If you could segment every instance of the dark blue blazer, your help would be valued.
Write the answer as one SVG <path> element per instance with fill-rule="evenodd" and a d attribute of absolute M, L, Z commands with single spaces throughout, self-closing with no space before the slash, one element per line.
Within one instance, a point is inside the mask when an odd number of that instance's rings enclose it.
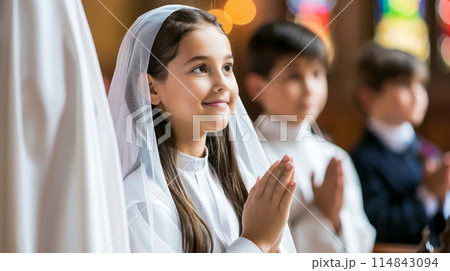
<path fill-rule="evenodd" d="M 423 162 L 425 157 L 436 156 L 438 151 L 432 144 L 420 138 L 416 138 L 411 146 L 401 154 L 397 154 L 391 151 L 378 140 L 374 134 L 366 130 L 362 140 L 352 153 L 352 158 L 360 178 L 364 204 L 364 208 L 369 220 L 377 231 L 376 242 L 420 244 L 421 238 L 421 231 L 428 224 L 431 231 L 431 243 L 436 246 L 439 242 L 438 237 L 444 228 L 445 222 L 442 211 L 438 212 L 433 218 L 427 218 L 423 204 L 416 195 L 416 190 L 423 178 Z"/>

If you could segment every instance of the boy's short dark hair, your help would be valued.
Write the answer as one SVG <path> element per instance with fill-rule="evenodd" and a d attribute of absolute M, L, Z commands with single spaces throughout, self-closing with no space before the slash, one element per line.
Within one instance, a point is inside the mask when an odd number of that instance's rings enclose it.
<path fill-rule="evenodd" d="M 322 41 L 312 32 L 305 27 L 291 22 L 283 21 L 281 22 L 271 22 L 260 27 L 251 38 L 249 43 L 247 55 L 248 59 L 248 71 L 256 73 L 267 78 L 269 74 L 276 62 L 281 57 L 291 55 L 296 55 L 302 52 L 298 57 L 307 57 L 320 60 L 325 67 L 327 67 L 327 54 L 326 49 Z"/>
<path fill-rule="evenodd" d="M 368 87 L 373 91 L 381 91 L 383 84 L 388 80 L 394 79 L 401 76 L 410 77 L 420 73 L 423 68 L 426 71 L 424 63 L 412 55 L 406 52 L 394 49 L 388 49 L 380 46 L 374 43 L 370 43 L 361 50 L 357 64 L 359 79 L 359 84 Z"/>

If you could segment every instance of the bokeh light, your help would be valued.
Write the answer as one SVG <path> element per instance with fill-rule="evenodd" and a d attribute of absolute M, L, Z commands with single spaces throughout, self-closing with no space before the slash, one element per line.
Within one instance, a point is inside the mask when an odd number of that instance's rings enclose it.
<path fill-rule="evenodd" d="M 303 25 L 316 34 L 319 34 L 325 27 L 327 23 L 323 21 L 321 17 L 317 14 L 313 13 L 305 13 L 307 14 L 298 15 L 296 16 L 295 21 L 297 23 Z M 326 32 L 328 32 L 326 30 L 321 33 Z"/>
<path fill-rule="evenodd" d="M 430 54 L 430 47 L 428 27 L 424 18 L 424 0 L 378 0 L 378 16 L 375 31 L 375 42 L 385 47 L 402 50 L 410 53 L 424 61 L 428 59 Z"/>
<path fill-rule="evenodd" d="M 255 17 L 257 12 L 255 4 L 252 0 L 228 0 L 225 5 L 224 9 L 214 9 L 207 11 L 217 17 L 217 20 L 221 23 L 224 30 L 228 35 L 233 28 L 233 25 L 242 25 L 247 24 L 252 21 Z"/>
<path fill-rule="evenodd" d="M 296 15 L 303 9 L 308 6 L 314 6 L 318 7 L 325 8 L 325 10 L 321 12 L 326 12 L 328 13 L 333 9 L 336 4 L 337 0 L 286 0 L 286 4 L 288 8 L 291 12 L 292 14 Z"/>
<path fill-rule="evenodd" d="M 389 10 L 390 13 L 400 16 L 404 17 L 408 17 L 415 16 L 418 14 L 420 5 L 420 0 L 387 0 L 387 6 Z"/>
<path fill-rule="evenodd" d="M 334 56 L 334 44 L 331 37 L 329 28 L 327 28 L 330 18 L 330 14 L 336 3 L 336 0 L 287 0 L 286 3 L 289 9 L 295 16 L 295 23 L 305 26 L 307 28 L 317 35 L 318 35 L 324 44 L 329 58 L 329 63 L 332 63 Z"/>
<path fill-rule="evenodd" d="M 439 45 L 439 49 L 441 57 L 442 60 L 447 69 L 450 69 L 450 38 L 449 36 L 446 36 L 442 37 Z"/>
<path fill-rule="evenodd" d="M 222 27 L 227 34 L 229 34 L 231 31 L 233 27 L 233 22 L 229 14 L 223 10 L 221 9 L 212 9 L 207 12 L 217 17 L 218 22 L 222 24 Z"/>
<path fill-rule="evenodd" d="M 449 26 L 450 26 L 450 0 L 442 0 L 437 4 L 438 6 L 437 10 L 439 15 L 439 16 L 443 22 Z"/>
<path fill-rule="evenodd" d="M 286 4 L 288 8 L 291 12 L 291 13 L 295 15 L 299 12 L 300 6 L 300 2 L 303 0 L 287 0 L 286 3 Z"/>
<path fill-rule="evenodd" d="M 374 41 L 385 47 L 399 49 L 410 53 L 423 60 L 427 59 L 429 56 L 430 48 L 428 36 L 428 30 L 425 21 L 417 17 L 406 20 L 396 17 L 385 17 L 377 25 Z"/>
<path fill-rule="evenodd" d="M 226 13 L 228 13 L 231 18 L 232 22 L 237 25 L 242 25 L 247 24 L 250 22 L 255 18 L 256 14 L 256 7 L 252 0 L 230 0 L 226 2 L 224 9 Z"/>

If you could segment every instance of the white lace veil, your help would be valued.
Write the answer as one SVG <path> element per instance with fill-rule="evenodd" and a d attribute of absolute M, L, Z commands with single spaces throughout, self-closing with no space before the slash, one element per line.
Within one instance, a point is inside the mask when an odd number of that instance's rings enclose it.
<path fill-rule="evenodd" d="M 124 178 L 130 233 L 143 230 L 140 222 L 145 221 L 145 227 L 144 231 L 148 231 L 148 235 L 140 237 L 146 240 L 144 244 L 146 251 L 162 252 L 181 251 L 181 234 L 178 223 L 178 216 L 163 173 L 157 147 L 157 139 L 155 135 L 147 76 L 147 71 L 153 43 L 162 24 L 168 16 L 179 9 L 192 7 L 177 5 L 168 5 L 150 11 L 139 17 L 126 33 L 121 45 L 109 94 L 109 101 L 118 140 Z M 259 142 L 251 122 L 240 99 L 238 99 L 235 111 L 230 121 L 230 131 L 235 137 L 234 145 L 241 173 L 245 180 L 248 190 L 255 183 L 257 175 L 263 175 L 269 167 L 267 159 Z"/>

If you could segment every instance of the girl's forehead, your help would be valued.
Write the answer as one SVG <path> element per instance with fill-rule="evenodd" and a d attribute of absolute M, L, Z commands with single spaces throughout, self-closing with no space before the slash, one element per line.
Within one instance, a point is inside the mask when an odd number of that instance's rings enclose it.
<path fill-rule="evenodd" d="M 186 34 L 180 41 L 178 48 L 178 56 L 181 58 L 190 58 L 196 55 L 201 55 L 209 57 L 220 57 L 232 54 L 231 53 L 231 47 L 229 41 L 227 37 L 218 27 L 212 25 L 210 26 L 201 26 L 197 29 Z"/>

